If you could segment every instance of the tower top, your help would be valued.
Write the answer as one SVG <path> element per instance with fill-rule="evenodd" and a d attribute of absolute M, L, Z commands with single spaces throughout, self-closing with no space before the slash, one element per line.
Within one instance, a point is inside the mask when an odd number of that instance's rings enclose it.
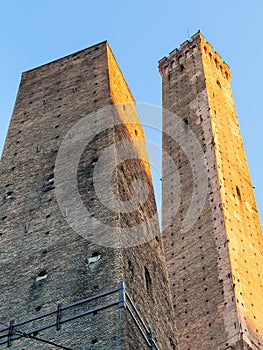
<path fill-rule="evenodd" d="M 200 30 L 192 36 L 190 40 L 187 40 L 182 43 L 179 48 L 176 48 L 170 52 L 168 57 L 163 57 L 158 63 L 159 71 L 162 77 L 164 73 L 168 72 L 172 69 L 179 64 L 183 63 L 185 61 L 190 57 L 192 52 L 199 50 L 202 55 L 208 55 L 211 62 L 215 64 L 217 68 L 221 70 L 223 76 L 231 82 L 231 74 L 229 66 L 227 64 L 215 50 L 211 44 L 205 40 L 205 38 Z"/>

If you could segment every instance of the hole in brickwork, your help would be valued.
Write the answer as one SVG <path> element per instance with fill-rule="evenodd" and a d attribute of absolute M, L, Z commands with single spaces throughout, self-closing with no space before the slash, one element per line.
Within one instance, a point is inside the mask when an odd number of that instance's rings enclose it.
<path fill-rule="evenodd" d="M 146 266 L 144 269 L 145 276 L 146 288 L 148 292 L 148 294 L 151 290 L 152 281 L 151 278 L 149 271 Z"/>
<path fill-rule="evenodd" d="M 6 199 L 11 199 L 13 196 L 13 192 L 12 191 L 8 191 L 6 194 Z"/>
<path fill-rule="evenodd" d="M 241 198 L 241 194 L 240 190 L 238 186 L 236 186 L 236 192 L 239 197 L 240 198 Z"/>
<path fill-rule="evenodd" d="M 92 344 L 96 344 L 97 342 L 97 338 L 95 338 L 97 337 L 93 338 L 91 342 Z"/>
<path fill-rule="evenodd" d="M 132 273 L 132 275 L 134 271 L 133 266 L 130 260 L 128 260 L 128 265 L 129 269 Z"/>
<path fill-rule="evenodd" d="M 30 225 L 29 223 L 26 223 L 24 227 L 24 233 L 28 233 Z"/>
<path fill-rule="evenodd" d="M 47 278 L 47 270 L 45 269 L 40 272 L 38 274 L 35 280 L 37 282 L 43 280 Z"/>
<path fill-rule="evenodd" d="M 38 275 L 40 277 L 42 277 L 46 275 L 47 274 L 47 270 L 45 269 L 41 271 Z"/>
<path fill-rule="evenodd" d="M 38 306 L 34 309 L 37 311 L 40 311 L 42 307 L 43 306 Z"/>
<path fill-rule="evenodd" d="M 93 158 L 91 165 L 94 166 L 98 160 L 97 156 L 96 158 Z"/>
<path fill-rule="evenodd" d="M 7 216 L 3 216 L 1 220 L 3 221 L 6 220 Z"/>
<path fill-rule="evenodd" d="M 171 346 L 171 350 L 176 350 L 177 348 L 175 344 L 176 343 L 174 343 L 172 338 L 169 338 L 169 341 Z"/>

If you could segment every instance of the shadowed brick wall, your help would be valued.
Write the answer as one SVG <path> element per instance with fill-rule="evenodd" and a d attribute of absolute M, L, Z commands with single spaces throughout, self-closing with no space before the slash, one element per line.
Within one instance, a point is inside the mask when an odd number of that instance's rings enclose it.
<path fill-rule="evenodd" d="M 163 251 L 157 218 L 147 227 L 137 229 L 138 235 L 150 237 L 147 243 L 141 243 L 135 247 L 113 248 L 97 244 L 94 240 L 85 239 L 71 228 L 60 211 L 53 186 L 55 162 L 63 138 L 78 120 L 92 112 L 119 102 L 126 103 L 134 100 L 117 64 L 107 42 L 104 42 L 27 72 L 23 74 L 1 161 L 1 174 L 0 197 L 1 205 L 0 226 L 1 292 L 0 301 L 0 327 L 7 325 L 11 319 L 20 320 L 38 315 L 55 308 L 58 302 L 65 305 L 116 287 L 120 280 L 124 280 L 130 295 L 161 349 L 167 349 L 176 343 Z M 148 162 L 136 158 L 119 164 L 116 152 L 116 169 L 112 177 L 112 186 L 117 197 L 123 202 L 132 196 L 130 189 L 133 180 L 142 178 L 148 185 L 149 194 L 144 205 L 127 215 L 107 211 L 97 200 L 92 181 L 94 165 L 104 149 L 121 140 L 136 137 L 144 141 L 144 135 L 138 119 L 133 111 L 132 125 L 124 107 L 116 108 L 115 116 L 122 124 L 97 135 L 96 126 L 91 123 L 88 127 L 94 131 L 94 138 L 82 154 L 78 168 L 79 193 L 89 213 L 108 224 L 109 236 L 122 227 L 128 227 L 146 222 L 157 213 Z M 59 333 L 54 329 L 41 332 L 37 335 L 73 349 L 144 349 L 148 348 L 126 310 L 114 307 L 63 325 Z M 13 343 L 13 349 L 47 349 L 47 345 L 27 338 Z M 139 148 L 134 142 L 134 148 L 138 155 L 145 154 L 145 146 Z M 92 302 L 93 307 L 99 306 L 99 302 Z M 106 301 L 112 301 L 114 297 L 107 297 Z M 84 305 L 78 311 L 85 311 Z M 101 232 L 94 232 L 99 237 Z"/>

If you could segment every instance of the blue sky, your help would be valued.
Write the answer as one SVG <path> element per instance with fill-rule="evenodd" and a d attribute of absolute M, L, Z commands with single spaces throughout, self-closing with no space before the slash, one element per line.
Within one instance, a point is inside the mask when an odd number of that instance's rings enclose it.
<path fill-rule="evenodd" d="M 263 218 L 263 182 L 261 178 L 263 171 L 262 153 L 263 149 L 263 120 L 262 116 L 263 46 L 261 42 L 262 32 L 263 2 L 260 0 L 247 2 L 223 0 L 216 2 L 210 0 L 198 1 L 156 1 L 140 0 L 128 1 L 102 0 L 98 1 L 84 0 L 46 0 L 42 2 L 27 0 L 0 0 L 0 40 L 1 44 L 0 69 L 0 151 L 3 145 L 15 100 L 22 72 L 107 39 L 111 46 L 128 83 L 137 101 L 161 106 L 161 81 L 157 67 L 157 62 L 199 29 L 230 66 L 232 73 L 232 88 L 246 150 L 260 214 Z"/>

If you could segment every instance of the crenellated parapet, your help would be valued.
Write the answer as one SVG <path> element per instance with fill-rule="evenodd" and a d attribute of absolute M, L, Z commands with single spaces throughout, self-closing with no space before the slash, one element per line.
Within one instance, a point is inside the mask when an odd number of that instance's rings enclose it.
<path fill-rule="evenodd" d="M 158 63 L 160 75 L 162 76 L 169 73 L 172 70 L 183 64 L 188 60 L 199 50 L 203 56 L 206 56 L 211 63 L 213 65 L 217 68 L 221 75 L 230 82 L 231 80 L 231 74 L 230 69 L 226 62 L 224 62 L 219 54 L 215 51 L 210 43 L 206 41 L 206 40 L 199 30 L 197 33 L 192 36 L 190 40 L 187 40 L 182 43 L 179 48 L 177 48 L 170 52 L 168 57 L 163 57 Z"/>

